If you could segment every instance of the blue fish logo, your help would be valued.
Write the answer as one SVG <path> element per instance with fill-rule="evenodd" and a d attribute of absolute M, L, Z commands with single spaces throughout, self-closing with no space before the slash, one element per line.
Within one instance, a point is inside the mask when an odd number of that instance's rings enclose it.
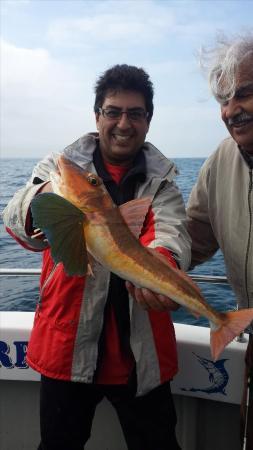
<path fill-rule="evenodd" d="M 197 358 L 200 364 L 207 370 L 209 378 L 211 385 L 207 387 L 202 389 L 198 388 L 181 388 L 182 391 L 201 392 L 209 394 L 220 393 L 226 396 L 227 394 L 224 388 L 228 385 L 229 376 L 224 366 L 224 364 L 227 359 L 221 359 L 215 362 L 211 360 L 201 357 L 193 352 L 193 353 Z"/>

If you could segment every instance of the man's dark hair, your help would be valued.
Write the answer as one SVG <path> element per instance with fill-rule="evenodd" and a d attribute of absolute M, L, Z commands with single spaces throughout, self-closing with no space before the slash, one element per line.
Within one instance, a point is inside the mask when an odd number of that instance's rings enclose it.
<path fill-rule="evenodd" d="M 145 100 L 146 109 L 149 114 L 148 119 L 147 119 L 149 123 L 153 114 L 154 105 L 153 107 L 153 97 L 154 93 L 153 86 L 148 74 L 141 68 L 124 64 L 120 65 L 116 65 L 105 71 L 98 79 L 95 86 L 95 94 L 96 94 L 94 107 L 94 111 L 97 112 L 99 107 L 100 109 L 104 102 L 105 98 L 109 92 L 116 93 L 122 91 L 134 91 L 142 94 Z"/>

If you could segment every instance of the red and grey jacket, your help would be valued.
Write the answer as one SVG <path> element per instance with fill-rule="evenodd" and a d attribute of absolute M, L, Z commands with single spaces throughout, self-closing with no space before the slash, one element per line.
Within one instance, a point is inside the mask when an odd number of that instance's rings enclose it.
<path fill-rule="evenodd" d="M 92 277 L 66 276 L 62 264 L 55 265 L 52 260 L 50 250 L 43 241 L 31 239 L 29 229 L 29 209 L 31 200 L 41 188 L 41 184 L 33 184 L 39 180 L 48 181 L 50 171 L 56 168 L 56 155 L 52 155 L 41 161 L 35 168 L 31 178 L 23 189 L 17 192 L 4 211 L 4 219 L 7 229 L 24 246 L 35 251 L 43 251 L 42 273 L 40 283 L 40 301 L 36 309 L 34 324 L 29 343 L 27 357 L 28 364 L 42 374 L 52 378 L 90 383 L 94 381 L 94 376 L 97 372 L 100 340 L 103 327 L 111 276 L 110 272 L 95 261 Z M 183 270 L 187 270 L 190 260 L 190 240 L 186 230 L 184 204 L 180 193 L 173 180 L 177 172 L 175 166 L 151 144 L 145 143 L 142 148 L 146 166 L 145 179 L 139 176 L 136 181 L 133 194 L 134 198 L 148 197 L 152 199 L 151 209 L 147 213 L 140 239 L 143 245 L 158 249 L 167 255 L 172 254 L 177 263 Z M 177 371 L 176 343 L 174 329 L 169 312 L 144 311 L 130 296 L 128 307 L 130 325 L 129 340 L 131 355 L 126 368 L 130 370 L 133 363 L 135 364 L 137 380 L 137 395 L 142 395 L 162 383 L 173 378 Z M 93 157 L 98 140 L 97 134 L 89 134 L 82 137 L 63 151 L 66 156 L 74 161 L 86 170 L 96 172 Z M 120 382 L 118 378 L 114 380 L 114 372 L 108 374 L 109 364 L 103 374 L 102 381 L 107 377 L 111 384 Z M 108 336 L 104 336 L 108 346 Z M 112 346 L 118 347 L 115 341 Z"/>

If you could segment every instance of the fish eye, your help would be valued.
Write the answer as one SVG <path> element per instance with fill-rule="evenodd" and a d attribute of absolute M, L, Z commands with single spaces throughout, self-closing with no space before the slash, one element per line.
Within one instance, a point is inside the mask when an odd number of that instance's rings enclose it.
<path fill-rule="evenodd" d="M 91 174 L 92 175 L 88 175 L 87 177 L 87 181 L 92 185 L 95 186 L 99 185 L 99 181 L 98 178 Z"/>

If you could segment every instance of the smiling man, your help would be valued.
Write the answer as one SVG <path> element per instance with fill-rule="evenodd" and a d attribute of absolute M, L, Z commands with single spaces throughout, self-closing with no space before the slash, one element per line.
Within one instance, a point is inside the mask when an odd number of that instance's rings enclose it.
<path fill-rule="evenodd" d="M 57 168 L 57 158 L 52 154 L 37 165 L 27 185 L 16 194 L 5 209 L 4 218 L 8 230 L 25 248 L 43 251 L 43 263 L 41 280 L 41 294 L 28 347 L 27 360 L 30 366 L 41 373 L 41 439 L 40 450 L 82 450 L 90 436 L 93 417 L 97 405 L 105 396 L 112 403 L 118 415 L 129 450 L 179 450 L 176 436 L 176 414 L 169 384 L 177 371 L 177 355 L 174 329 L 170 314 L 177 306 L 168 298 L 129 284 L 126 289 L 126 282 L 92 259 L 92 276 L 67 276 L 62 264 L 54 264 L 49 246 L 33 228 L 30 206 L 31 201 L 35 195 L 51 190 L 50 171 Z M 190 239 L 186 229 L 186 214 L 181 194 L 173 181 L 177 172 L 174 165 L 151 144 L 145 141 L 153 113 L 153 86 L 148 75 L 143 69 L 123 64 L 114 66 L 101 75 L 96 84 L 94 111 L 98 133 L 86 134 L 61 152 L 85 170 L 99 175 L 116 206 L 137 198 L 138 209 L 132 202 L 128 208 L 128 216 L 139 228 L 139 242 L 155 251 L 170 264 L 187 270 L 190 260 Z"/>
<path fill-rule="evenodd" d="M 151 119 L 147 111 L 143 95 L 137 92 L 126 91 L 122 91 L 117 93 L 109 92 L 103 103 L 103 108 L 96 107 L 96 121 L 100 139 L 100 148 L 104 160 L 109 163 L 128 167 L 133 161 L 142 146 L 149 128 L 149 123 Z"/>
<path fill-rule="evenodd" d="M 248 308 L 253 307 L 253 34 L 228 40 L 222 39 L 218 44 L 216 48 L 203 55 L 205 63 L 210 62 L 208 69 L 210 87 L 214 96 L 220 104 L 221 116 L 231 136 L 222 142 L 215 153 L 205 162 L 190 196 L 187 210 L 188 220 L 188 230 L 192 238 L 192 267 L 209 259 L 220 248 L 224 256 L 228 279 L 235 293 L 239 308 Z M 242 405 L 242 414 L 241 437 L 244 444 L 243 449 L 253 450 L 253 328 L 249 328 L 249 342 L 246 357 L 246 364 L 245 387 Z M 245 405 L 245 400 L 248 393 L 250 398 L 249 409 Z"/>

